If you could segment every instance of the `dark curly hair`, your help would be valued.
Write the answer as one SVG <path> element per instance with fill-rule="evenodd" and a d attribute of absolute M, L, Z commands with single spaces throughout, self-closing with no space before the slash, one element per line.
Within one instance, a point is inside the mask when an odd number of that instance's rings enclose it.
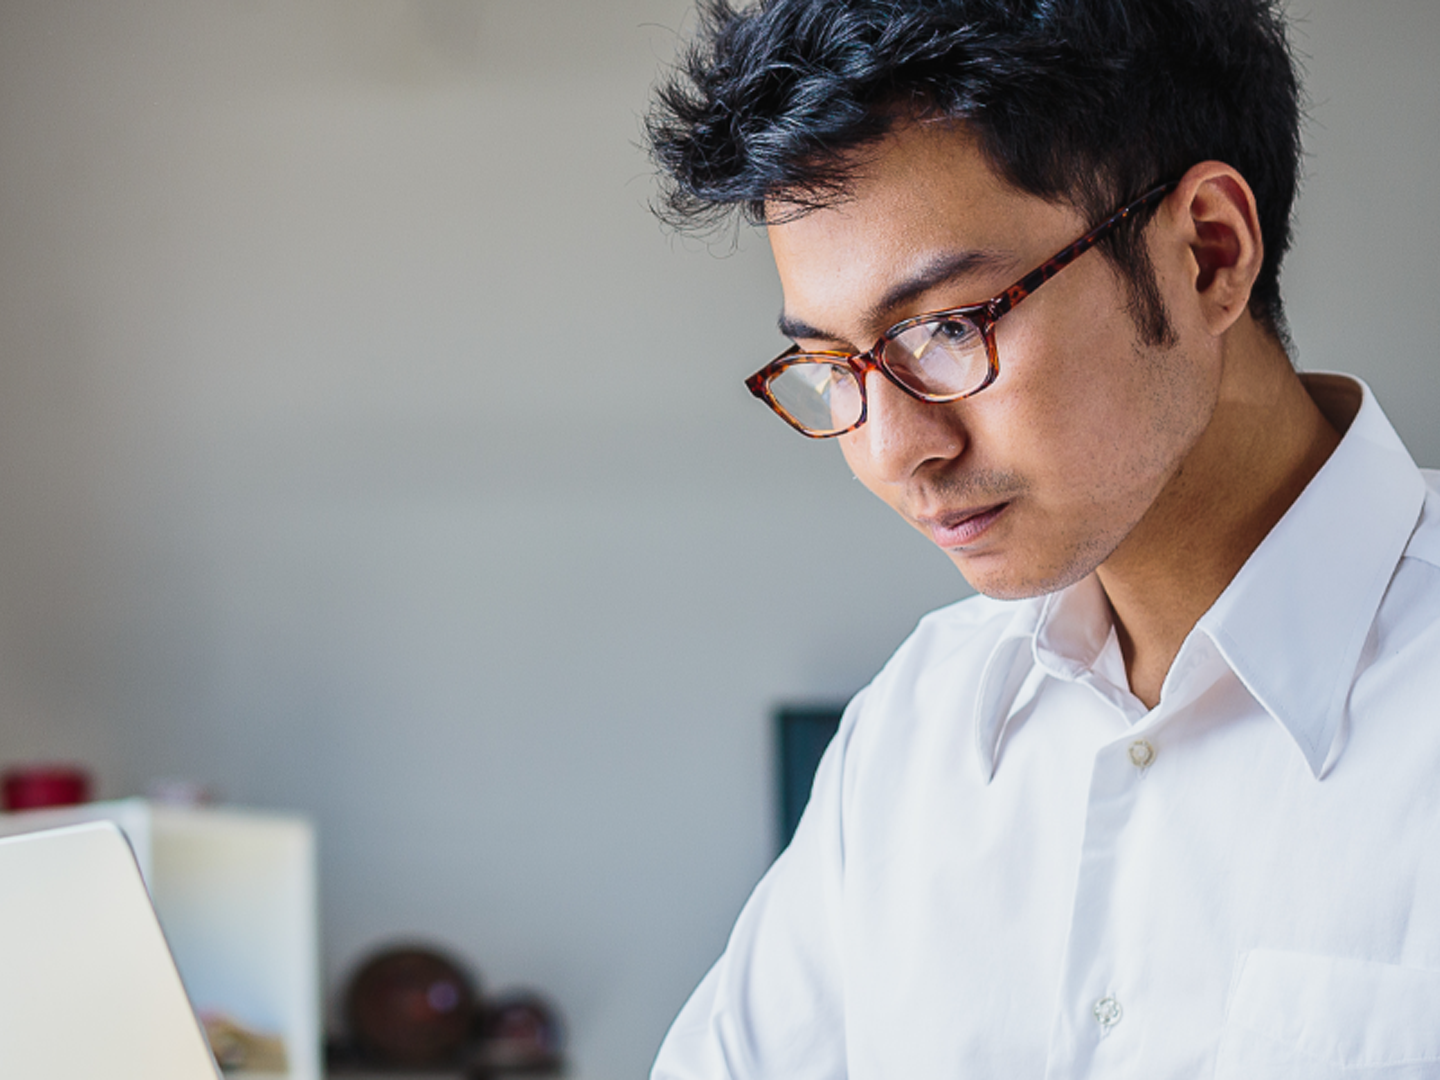
<path fill-rule="evenodd" d="M 700 30 L 658 96 L 645 125 L 652 156 L 663 172 L 659 216 L 679 229 L 711 226 L 737 208 L 753 222 L 764 222 L 766 200 L 780 199 L 803 212 L 845 198 L 856 150 L 880 140 L 901 117 L 918 116 L 958 119 L 975 134 L 992 167 L 1014 187 L 1047 200 L 1068 202 L 1094 223 L 1115 207 L 1203 160 L 1223 160 L 1245 176 L 1256 196 L 1265 257 L 1249 303 L 1256 320 L 1285 342 L 1278 269 L 1291 240 L 1290 220 L 1300 164 L 1300 87 L 1276 0 L 767 0 L 739 9 L 728 0 L 700 0 Z M 1140 236 L 1143 217 L 1102 247 L 1129 281 L 1137 323 L 1152 340 L 1168 338 L 1168 326 Z"/>

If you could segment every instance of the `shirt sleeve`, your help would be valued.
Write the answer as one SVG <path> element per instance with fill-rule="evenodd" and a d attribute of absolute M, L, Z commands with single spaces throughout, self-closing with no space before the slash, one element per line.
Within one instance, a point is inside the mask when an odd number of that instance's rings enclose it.
<path fill-rule="evenodd" d="M 846 751 L 864 694 L 851 701 L 838 731 L 821 760 L 809 799 L 792 841 L 757 886 L 741 912 L 725 950 L 680 1013 L 662 1045 L 650 1080 L 842 1080 L 846 1077 L 844 968 L 841 947 L 844 863 L 842 814 Z"/>

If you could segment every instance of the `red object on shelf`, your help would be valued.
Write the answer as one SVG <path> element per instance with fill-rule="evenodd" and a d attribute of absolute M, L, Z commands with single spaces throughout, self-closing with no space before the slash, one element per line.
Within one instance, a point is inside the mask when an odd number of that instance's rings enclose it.
<path fill-rule="evenodd" d="M 5 773 L 3 779 L 3 810 L 11 811 L 73 805 L 90 801 L 91 777 L 85 769 L 76 766 L 47 765 L 14 768 Z"/>
<path fill-rule="evenodd" d="M 369 957 L 352 978 L 346 997 L 345 1012 L 351 1037 L 366 1062 L 384 1067 L 426 1069 L 456 1065 L 472 1033 L 478 995 L 473 977 L 453 958 L 434 949 L 418 946 L 388 948 Z"/>

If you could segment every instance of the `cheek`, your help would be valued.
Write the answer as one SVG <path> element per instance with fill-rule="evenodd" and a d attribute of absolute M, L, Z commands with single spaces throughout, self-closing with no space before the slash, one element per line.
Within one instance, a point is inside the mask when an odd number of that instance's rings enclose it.
<path fill-rule="evenodd" d="M 886 493 L 881 486 L 877 484 L 869 465 L 867 431 L 862 427 L 859 431 L 837 437 L 834 441 L 838 444 L 846 466 L 855 478 L 869 490 L 884 499 Z"/>
<path fill-rule="evenodd" d="M 846 466 L 855 478 L 871 492 L 892 507 L 896 507 L 900 494 L 890 485 L 881 483 L 869 456 L 868 425 L 855 432 L 838 437 L 834 441 L 838 444 Z"/>
<path fill-rule="evenodd" d="M 992 435 L 1003 443 L 1005 453 L 1048 488 L 1047 502 L 1090 504 L 1153 499 L 1203 428 L 1205 389 L 1192 364 L 1177 349 L 1157 349 L 1139 344 L 1127 315 L 1092 323 L 1067 333 L 1053 327 L 1019 328 L 1008 341 L 1001 339 L 1002 379 L 993 389 L 1004 389 L 994 400 Z M 1006 345 L 1015 361 L 1006 367 Z"/>
<path fill-rule="evenodd" d="M 996 384 L 982 394 L 991 436 L 1011 455 L 1027 460 L 1035 469 L 1063 469 L 1092 458 L 1098 442 L 1110 436 L 1126 413 L 1113 384 L 1114 366 L 1109 360 L 1117 343 L 1099 339 L 1092 329 L 1070 333 L 1027 326 L 999 339 L 1001 372 Z"/>

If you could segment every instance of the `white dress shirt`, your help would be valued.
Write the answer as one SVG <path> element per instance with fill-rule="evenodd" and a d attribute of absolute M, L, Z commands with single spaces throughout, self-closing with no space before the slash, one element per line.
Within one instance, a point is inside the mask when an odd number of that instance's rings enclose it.
<path fill-rule="evenodd" d="M 929 615 L 849 709 L 823 761 L 796 837 L 753 892 L 721 957 L 674 1023 L 653 1070 L 654 1080 L 1020 1078 L 1411 1080 L 1440 1078 L 1440 477 L 1420 472 L 1364 385 L 1343 376 L 1305 376 L 1308 391 L 1344 435 L 1339 447 L 1185 640 L 1152 711 L 1131 694 L 1106 602 L 1094 576 L 1051 596 L 1009 603 L 976 597 Z"/>

